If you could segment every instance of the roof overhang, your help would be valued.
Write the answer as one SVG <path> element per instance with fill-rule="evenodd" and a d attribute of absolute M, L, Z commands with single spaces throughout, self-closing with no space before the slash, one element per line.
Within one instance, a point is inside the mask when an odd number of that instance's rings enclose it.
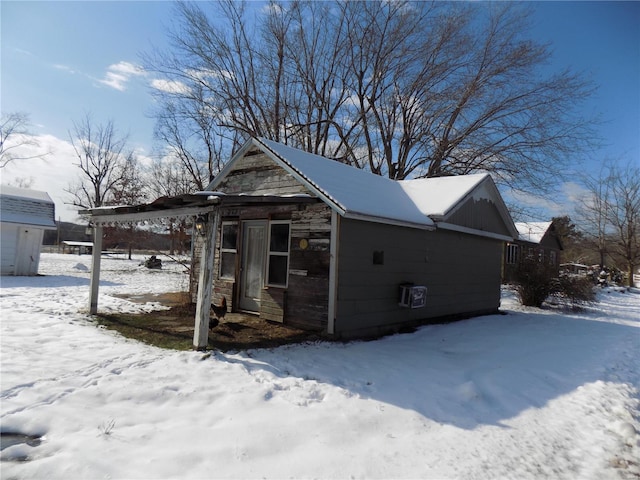
<path fill-rule="evenodd" d="M 10 214 L 8 215 L 3 214 L 1 220 L 2 223 L 11 224 L 33 228 L 37 228 L 47 230 L 54 230 L 58 228 L 54 220 L 47 219 L 41 218 L 25 218 L 22 216 L 16 216 L 14 219 Z"/>
<path fill-rule="evenodd" d="M 255 196 L 242 194 L 238 195 L 229 195 L 218 192 L 199 192 L 192 194 L 173 197 L 162 197 L 151 203 L 131 206 L 109 206 L 83 210 L 79 211 L 79 214 L 89 216 L 93 225 L 126 224 L 145 222 L 152 222 L 164 219 L 182 219 L 208 213 L 219 207 L 228 206 L 243 206 L 261 204 L 294 204 L 319 202 L 316 198 L 306 195 L 277 196 L 273 195 L 259 195 Z"/>
<path fill-rule="evenodd" d="M 449 223 L 445 222 L 436 222 L 437 228 L 447 230 L 459 232 L 477 236 L 509 242 L 514 241 L 513 237 L 492 232 L 481 230 L 471 228 Z"/>

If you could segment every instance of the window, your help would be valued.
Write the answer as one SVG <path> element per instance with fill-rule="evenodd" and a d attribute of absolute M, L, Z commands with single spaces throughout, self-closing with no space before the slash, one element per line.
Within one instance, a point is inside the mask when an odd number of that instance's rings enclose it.
<path fill-rule="evenodd" d="M 237 248 L 238 228 L 238 224 L 235 222 L 223 222 L 222 225 L 221 248 L 220 253 L 220 278 L 234 279 L 235 277 Z"/>
<path fill-rule="evenodd" d="M 272 286 L 287 287 L 290 240 L 290 221 L 271 221 L 269 231 L 269 244 L 267 274 L 267 284 Z"/>
<path fill-rule="evenodd" d="M 550 265 L 555 266 L 557 262 L 556 252 L 552 250 L 552 251 L 549 252 L 549 261 Z"/>
<path fill-rule="evenodd" d="M 506 263 L 511 265 L 514 264 L 518 263 L 518 259 L 519 247 L 517 244 L 508 244 L 507 246 L 506 259 Z"/>

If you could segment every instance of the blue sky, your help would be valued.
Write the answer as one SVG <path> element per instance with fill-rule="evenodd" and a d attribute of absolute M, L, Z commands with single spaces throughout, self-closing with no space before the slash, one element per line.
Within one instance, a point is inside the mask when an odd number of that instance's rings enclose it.
<path fill-rule="evenodd" d="M 95 1 L 43 2 L 3 0 L 0 4 L 0 106 L 3 112 L 21 111 L 30 114 L 33 134 L 44 135 L 44 142 L 51 142 L 55 153 L 46 163 L 33 162 L 27 173 L 24 165 L 0 170 L 3 184 L 15 177 L 32 177 L 34 188 L 48 191 L 56 202 L 57 213 L 64 220 L 74 219 L 73 211 L 63 205 L 66 197 L 62 190 L 75 174 L 68 146 L 69 132 L 87 111 L 100 123 L 112 119 L 119 131 L 130 135 L 130 144 L 142 155 L 150 155 L 153 144 L 153 120 L 148 117 L 153 105 L 149 90 L 152 77 L 136 68 L 140 63 L 140 54 L 154 47 L 167 48 L 166 31 L 172 20 L 173 4 L 167 1 Z M 600 88 L 587 106 L 586 113 L 599 113 L 604 121 L 598 130 L 605 146 L 592 154 L 587 163 L 594 169 L 605 158 L 620 158 L 640 164 L 640 2 L 534 2 L 535 13 L 531 34 L 534 39 L 550 44 L 554 54 L 551 69 L 570 67 L 590 76 Z M 569 184 L 565 199 L 555 199 L 549 206 L 561 204 L 573 194 Z"/>

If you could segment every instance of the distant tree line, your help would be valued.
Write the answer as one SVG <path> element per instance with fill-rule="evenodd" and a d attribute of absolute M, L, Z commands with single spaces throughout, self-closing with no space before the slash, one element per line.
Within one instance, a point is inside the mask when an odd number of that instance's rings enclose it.
<path fill-rule="evenodd" d="M 586 188 L 586 192 L 581 199 L 577 209 L 577 220 L 581 227 L 584 242 L 590 251 L 596 254 L 597 263 L 601 269 L 607 267 L 616 267 L 624 272 L 629 286 L 633 286 L 633 276 L 640 266 L 640 167 L 635 163 L 609 162 L 604 163 L 602 168 L 598 174 L 584 176 L 583 183 Z"/>
<path fill-rule="evenodd" d="M 583 183 L 586 188 L 586 192 L 579 201 L 576 211 L 575 223 L 569 216 L 558 217 L 553 219 L 564 248 L 562 256 L 565 262 L 571 262 L 590 266 L 597 265 L 599 270 L 619 271 L 624 275 L 628 286 L 634 286 L 633 279 L 640 266 L 640 167 L 633 164 L 623 164 L 615 162 L 605 164 L 599 174 L 585 176 Z"/>

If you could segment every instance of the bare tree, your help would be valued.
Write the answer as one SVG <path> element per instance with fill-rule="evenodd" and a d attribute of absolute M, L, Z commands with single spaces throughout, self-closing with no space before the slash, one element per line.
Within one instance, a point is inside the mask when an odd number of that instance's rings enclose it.
<path fill-rule="evenodd" d="M 587 239 L 598 253 L 600 271 L 605 267 L 607 258 L 609 238 L 609 229 L 608 225 L 609 211 L 612 208 L 610 167 L 604 165 L 598 173 L 584 176 L 582 181 L 588 192 L 580 199 L 580 202 L 576 209 L 582 229 Z"/>
<path fill-rule="evenodd" d="M 18 177 L 11 181 L 7 183 L 18 188 L 30 189 L 33 185 L 34 181 L 34 177 Z"/>
<path fill-rule="evenodd" d="M 34 148 L 39 147 L 39 143 L 31 133 L 30 128 L 31 125 L 28 114 L 21 112 L 2 114 L 0 121 L 0 168 L 4 168 L 10 163 L 17 160 L 31 160 L 46 157 L 50 152 L 32 154 Z"/>
<path fill-rule="evenodd" d="M 153 198 L 172 197 L 194 192 L 193 179 L 182 163 L 174 157 L 163 157 L 153 162 L 149 174 L 149 187 Z M 187 224 L 184 219 L 170 218 L 160 220 L 166 228 L 170 239 L 170 255 L 174 254 L 176 250 L 182 254 L 186 238 Z"/>
<path fill-rule="evenodd" d="M 608 210 L 607 218 L 615 233 L 613 242 L 614 252 L 622 261 L 626 267 L 629 287 L 633 287 L 635 269 L 640 263 L 640 168 L 630 164 L 624 167 L 616 166 L 612 168 L 609 178 L 611 186 L 611 206 Z"/>
<path fill-rule="evenodd" d="M 181 101 L 175 101 L 173 93 L 155 89 L 154 95 L 160 103 L 156 115 L 155 138 L 164 145 L 162 156 L 172 157 L 177 160 L 188 175 L 192 186 L 191 190 L 203 190 L 211 180 L 221 169 L 223 156 L 226 152 L 225 144 L 216 123 L 216 117 L 210 113 L 210 108 L 198 94 L 191 93 L 189 97 L 183 97 Z M 202 87 L 195 85 L 199 89 L 202 94 Z"/>
<path fill-rule="evenodd" d="M 607 259 L 627 270 L 629 286 L 633 286 L 633 272 L 640 263 L 640 170 L 637 166 L 629 164 L 624 166 L 618 162 L 607 161 L 597 175 L 586 176 L 583 182 L 587 189 L 587 194 L 583 197 L 577 210 L 585 234 L 599 254 L 601 270 L 607 265 Z"/>
<path fill-rule="evenodd" d="M 215 134 L 231 142 L 230 148 L 235 151 L 242 137 L 263 136 L 348 163 L 394 179 L 490 172 L 501 182 L 523 191 L 547 193 L 563 176 L 580 151 L 590 145 L 592 120 L 577 117 L 577 106 L 592 92 L 589 84 L 570 70 L 544 76 L 540 68 L 549 59 L 549 49 L 527 38 L 529 11 L 521 4 L 474 4 L 450 2 L 305 2 L 271 2 L 257 14 L 250 3 L 222 0 L 210 11 L 198 3 L 178 3 L 176 28 L 171 35 L 173 50 L 148 59 L 146 67 L 157 72 L 173 90 L 172 99 L 181 111 L 205 112 L 217 128 Z"/>
<path fill-rule="evenodd" d="M 114 185 L 112 191 L 111 202 L 115 205 L 136 205 L 144 202 L 148 196 L 147 189 L 138 160 L 133 154 L 129 154 L 119 163 L 118 168 L 119 172 L 116 176 L 118 179 Z M 135 243 L 140 237 L 136 224 L 132 223 L 126 226 L 117 226 L 109 233 L 111 237 L 119 242 L 127 244 L 128 250 L 128 258 L 132 259 L 132 251 Z"/>
<path fill-rule="evenodd" d="M 104 124 L 96 124 L 88 113 L 80 123 L 74 123 L 74 129 L 69 136 L 77 158 L 77 166 L 81 171 L 80 182 L 69 186 L 66 191 L 72 195 L 72 205 L 84 208 L 93 208 L 114 203 L 114 193 L 118 184 L 122 182 L 126 173 L 125 162 L 133 162 L 133 152 L 126 150 L 127 136 L 119 137 L 111 120 Z"/>

